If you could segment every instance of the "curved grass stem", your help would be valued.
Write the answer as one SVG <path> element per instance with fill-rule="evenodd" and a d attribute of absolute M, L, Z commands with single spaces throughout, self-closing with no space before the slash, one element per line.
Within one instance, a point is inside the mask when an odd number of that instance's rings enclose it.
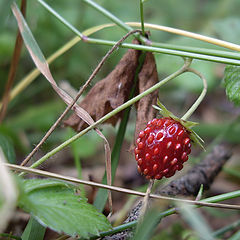
<path fill-rule="evenodd" d="M 204 98 L 206 94 L 207 90 L 207 82 L 205 78 L 201 73 L 194 69 L 190 68 L 189 68 L 185 71 L 187 72 L 191 72 L 200 77 L 203 82 L 203 89 L 200 95 L 193 105 L 190 108 L 184 115 L 181 119 L 186 121 L 193 113 L 197 108 Z"/>

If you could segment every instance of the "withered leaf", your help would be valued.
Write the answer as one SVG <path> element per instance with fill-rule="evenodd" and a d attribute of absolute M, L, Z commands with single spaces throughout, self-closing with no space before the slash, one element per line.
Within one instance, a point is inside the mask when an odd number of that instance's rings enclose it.
<path fill-rule="evenodd" d="M 79 105 L 90 114 L 90 115 L 95 121 L 99 119 L 108 113 L 121 105 L 128 100 L 129 94 L 132 87 L 136 69 L 138 65 L 138 59 L 141 52 L 137 50 L 129 49 L 114 69 L 108 76 L 97 83 L 95 85 L 88 93 L 84 99 Z M 67 126 L 70 126 L 77 131 L 79 131 L 86 126 L 84 122 L 74 113 L 63 123 Z M 107 121 L 106 122 L 110 123 L 114 126 L 122 114 L 120 113 L 114 116 Z M 135 39 L 133 43 L 138 43 Z"/>
<path fill-rule="evenodd" d="M 140 99 L 136 106 L 137 108 L 137 117 L 136 122 L 135 137 L 135 141 L 140 131 L 143 130 L 146 126 L 148 121 L 152 120 L 156 116 L 157 112 L 158 111 L 151 106 L 155 105 L 157 101 L 158 94 L 158 90 L 157 90 Z M 138 76 L 139 78 L 138 84 L 138 88 L 139 94 L 143 92 L 157 83 L 158 83 L 158 75 L 157 71 L 154 57 L 152 53 L 147 51 L 144 63 L 140 72 Z"/>

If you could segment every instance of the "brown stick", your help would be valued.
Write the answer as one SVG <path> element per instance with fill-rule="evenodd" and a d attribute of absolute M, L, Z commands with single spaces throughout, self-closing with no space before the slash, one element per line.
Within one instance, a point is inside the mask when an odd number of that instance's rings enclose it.
<path fill-rule="evenodd" d="M 20 57 L 22 46 L 23 41 L 19 29 L 16 38 L 14 50 L 12 59 L 9 72 L 8 79 L 6 84 L 4 93 L 2 101 L 2 107 L 0 113 L 0 123 L 2 122 L 6 114 L 9 101 L 10 93 L 10 91 L 14 82 L 14 81 L 16 74 L 18 64 Z M 22 0 L 21 5 L 21 11 L 24 17 L 26 14 L 26 10 L 27 0 Z"/>
<path fill-rule="evenodd" d="M 137 33 L 135 32 L 140 32 L 140 30 L 134 30 L 128 33 L 113 46 L 107 53 L 100 62 L 89 78 L 83 86 L 79 91 L 73 102 L 69 105 L 57 120 L 52 126 L 41 140 L 28 156 L 27 156 L 21 164 L 21 166 L 22 166 L 26 165 L 31 158 L 36 152 L 40 147 L 46 140 L 56 128 L 57 126 L 62 120 L 69 111 L 74 105 L 92 80 L 96 75 L 103 65 L 108 57 L 119 47 L 124 40 L 132 34 Z M 85 41 L 87 42 L 87 37 Z"/>
<path fill-rule="evenodd" d="M 156 190 L 156 194 L 165 195 L 187 195 L 189 196 L 197 194 L 202 183 L 204 189 L 208 189 L 215 178 L 221 170 L 223 166 L 226 162 L 231 156 L 231 151 L 228 146 L 221 144 L 222 145 L 215 146 L 212 152 L 205 157 L 200 163 L 196 165 L 183 176 L 178 179 L 174 180 L 164 187 Z M 142 207 L 142 201 L 139 201 L 135 207 L 131 210 L 128 217 L 124 223 L 126 223 L 140 219 L 139 218 Z M 110 236 L 105 237 L 104 240 L 123 240 L 130 239 L 133 234 L 131 230 L 127 230 Z"/>

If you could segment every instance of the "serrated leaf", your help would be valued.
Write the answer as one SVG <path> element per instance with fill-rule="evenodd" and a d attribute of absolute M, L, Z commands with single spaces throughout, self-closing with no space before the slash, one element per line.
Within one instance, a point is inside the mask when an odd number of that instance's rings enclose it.
<path fill-rule="evenodd" d="M 236 66 L 226 66 L 224 73 L 224 82 L 226 89 L 226 93 L 230 101 L 232 101 L 234 104 L 239 106 L 240 104 L 240 67 Z"/>
<path fill-rule="evenodd" d="M 80 236 L 88 239 L 91 235 L 98 235 L 100 231 L 106 231 L 112 228 L 106 217 L 95 209 L 91 204 L 87 203 L 87 199 L 76 194 L 73 188 L 65 183 L 60 181 L 41 179 L 31 179 L 29 180 L 25 180 L 21 182 L 22 192 L 19 201 L 19 206 L 31 214 L 42 224 L 60 233 L 63 232 L 72 236 Z"/>

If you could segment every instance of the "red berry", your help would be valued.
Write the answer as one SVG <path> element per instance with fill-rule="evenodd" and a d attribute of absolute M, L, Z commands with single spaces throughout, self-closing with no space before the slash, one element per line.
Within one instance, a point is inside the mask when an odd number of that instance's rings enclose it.
<path fill-rule="evenodd" d="M 166 117 L 159 119 L 154 119 L 148 123 L 146 129 L 140 132 L 137 141 L 137 146 L 135 149 L 135 157 L 138 164 L 138 171 L 146 176 L 147 179 L 160 179 L 165 176 L 166 177 L 170 177 L 174 175 L 177 170 L 181 170 L 184 162 L 186 162 L 191 151 L 191 145 L 190 132 L 179 122 L 171 118 Z"/>

